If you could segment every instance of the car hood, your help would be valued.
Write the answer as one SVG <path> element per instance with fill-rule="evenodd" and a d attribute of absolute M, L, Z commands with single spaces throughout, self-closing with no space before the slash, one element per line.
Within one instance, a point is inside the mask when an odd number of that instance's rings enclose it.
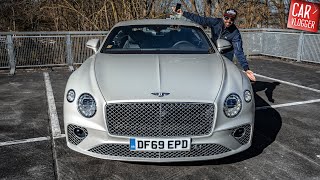
<path fill-rule="evenodd" d="M 213 102 L 219 92 L 223 78 L 224 70 L 221 58 L 216 54 L 188 54 L 184 55 L 164 54 L 160 54 L 156 55 L 152 54 L 97 54 L 95 64 L 95 73 L 97 82 L 101 92 L 108 103 L 117 102 L 135 102 L 152 101 L 207 102 Z"/>

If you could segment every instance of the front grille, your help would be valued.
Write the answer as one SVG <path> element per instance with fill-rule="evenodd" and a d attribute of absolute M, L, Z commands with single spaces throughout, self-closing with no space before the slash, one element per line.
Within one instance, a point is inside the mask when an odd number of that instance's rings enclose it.
<path fill-rule="evenodd" d="M 124 144 L 102 144 L 100 145 L 95 147 L 89 150 L 91 152 L 103 155 L 122 157 L 146 158 L 175 158 L 192 157 L 196 157 L 211 156 L 220 154 L 225 153 L 230 151 L 232 150 L 228 148 L 218 144 L 197 144 L 191 145 L 191 150 L 189 151 L 178 151 L 158 152 L 146 151 L 142 152 L 138 151 L 130 151 L 129 146 L 130 145 Z"/>
<path fill-rule="evenodd" d="M 147 137 L 153 137 L 198 136 L 209 135 L 212 129 L 214 117 L 214 105 L 210 103 L 126 103 L 124 104 L 110 104 L 106 106 L 106 120 L 109 133 L 113 135 L 122 136 Z"/>
<path fill-rule="evenodd" d="M 78 145 L 80 143 L 87 137 L 88 133 L 87 129 L 82 127 L 71 124 L 70 123 L 67 127 L 68 137 L 68 141 L 73 144 L 76 145 Z M 82 129 L 85 134 L 85 136 L 83 137 L 79 137 L 75 134 L 74 130 L 77 128 Z"/>
<path fill-rule="evenodd" d="M 233 129 L 231 134 L 235 134 L 233 133 L 237 130 L 235 129 L 244 128 L 245 130 L 245 132 L 243 136 L 239 138 L 233 137 L 242 145 L 243 145 L 249 142 L 251 133 L 251 125 L 249 124 L 241 126 L 240 126 L 236 128 Z"/>

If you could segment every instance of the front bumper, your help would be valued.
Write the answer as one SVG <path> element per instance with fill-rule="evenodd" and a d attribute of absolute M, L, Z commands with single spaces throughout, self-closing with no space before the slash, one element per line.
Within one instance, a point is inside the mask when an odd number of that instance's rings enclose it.
<path fill-rule="evenodd" d="M 192 137 L 191 140 L 191 147 L 190 151 L 168 151 L 164 152 L 146 151 L 130 151 L 129 147 L 130 137 L 116 136 L 111 136 L 105 131 L 82 127 L 74 124 L 69 124 L 66 126 L 67 142 L 68 147 L 78 152 L 91 156 L 104 159 L 128 161 L 159 162 L 197 161 L 215 159 L 216 159 L 232 155 L 248 149 L 251 145 L 253 130 L 253 124 L 244 124 L 230 129 L 213 132 L 210 136 Z M 245 131 L 242 136 L 235 137 L 236 135 L 235 131 L 241 128 Z M 76 135 L 75 130 L 76 128 L 81 129 L 83 132 L 80 137 Z"/>

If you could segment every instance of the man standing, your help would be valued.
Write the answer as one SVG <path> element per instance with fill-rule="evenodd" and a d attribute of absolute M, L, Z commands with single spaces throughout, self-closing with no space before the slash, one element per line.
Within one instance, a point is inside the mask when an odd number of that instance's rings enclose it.
<path fill-rule="evenodd" d="M 223 55 L 232 61 L 235 54 L 240 64 L 251 81 L 256 81 L 254 74 L 249 68 L 249 66 L 243 51 L 242 45 L 242 41 L 240 32 L 234 23 L 237 16 L 237 11 L 233 9 L 227 9 L 224 13 L 223 18 L 204 17 L 194 14 L 187 12 L 183 12 L 180 8 L 175 12 L 177 13 L 203 26 L 211 27 L 211 33 L 212 37 L 211 38 L 214 43 L 216 43 L 217 39 L 224 39 L 230 42 L 234 47 L 227 52 L 223 53 Z M 174 12 L 176 7 L 173 7 Z"/>

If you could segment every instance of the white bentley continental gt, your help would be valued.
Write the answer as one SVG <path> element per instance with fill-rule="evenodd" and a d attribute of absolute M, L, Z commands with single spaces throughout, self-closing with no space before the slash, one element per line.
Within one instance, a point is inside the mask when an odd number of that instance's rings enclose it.
<path fill-rule="evenodd" d="M 229 60 L 222 56 L 220 52 L 231 47 L 230 43 L 224 40 L 218 40 L 216 47 L 199 24 L 180 20 L 158 19 L 120 22 L 114 26 L 101 44 L 98 39 L 89 40 L 86 45 L 96 53 L 88 58 L 76 71 L 72 73 L 66 85 L 64 105 L 64 121 L 67 145 L 73 150 L 94 157 L 106 159 L 128 161 L 168 162 L 179 161 L 195 161 L 221 158 L 235 154 L 245 150 L 251 146 L 253 133 L 255 108 L 251 83 L 245 74 L 241 71 Z"/>

